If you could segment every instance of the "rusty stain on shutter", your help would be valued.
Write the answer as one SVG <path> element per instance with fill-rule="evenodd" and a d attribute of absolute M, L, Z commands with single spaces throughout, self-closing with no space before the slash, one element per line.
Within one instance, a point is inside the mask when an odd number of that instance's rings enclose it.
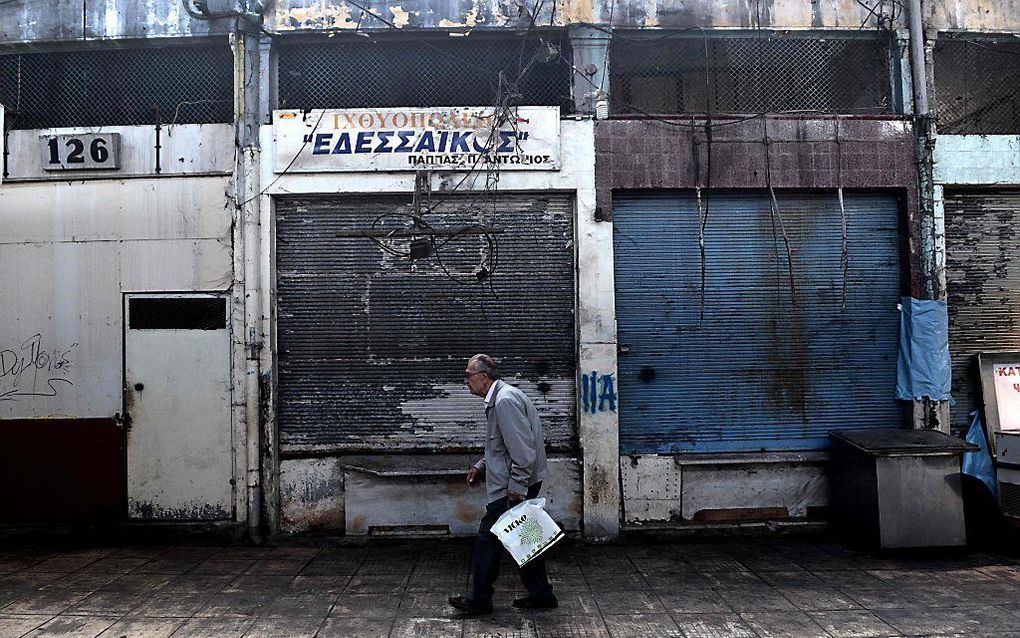
<path fill-rule="evenodd" d="M 437 208 L 425 216 L 431 227 L 449 232 L 438 240 L 440 257 L 414 260 L 388 253 L 364 235 L 408 227 L 411 208 L 410 196 L 318 196 L 281 198 L 277 201 L 276 236 L 280 436 L 282 453 L 290 455 L 352 451 L 455 451 L 482 448 L 485 432 L 482 400 L 469 394 L 462 380 L 467 357 L 483 351 L 500 359 L 505 379 L 529 393 L 542 415 L 547 444 L 552 451 L 576 448 L 575 385 L 573 205 L 568 195 L 502 194 L 496 195 L 436 195 Z M 476 283 L 472 274 L 487 252 L 485 238 L 477 232 L 454 233 L 473 223 L 493 229 L 498 245 L 498 269 L 491 282 Z M 406 253 L 411 239 L 403 234 L 381 240 L 391 248 Z M 473 283 L 456 283 L 443 272 L 444 267 L 455 276 Z"/>
<path fill-rule="evenodd" d="M 956 403 L 952 408 L 951 429 L 957 433 L 967 430 L 970 423 L 969 413 L 980 405 L 979 381 L 972 367 L 972 356 L 981 352 L 1020 351 L 1020 327 L 1017 320 L 1020 315 L 1020 244 L 1017 239 L 1020 220 L 1020 190 L 946 190 L 944 197 L 946 222 L 947 260 L 946 270 L 949 318 L 949 333 L 952 364 L 952 395 Z"/>
<path fill-rule="evenodd" d="M 797 305 L 790 291 L 785 249 L 774 230 L 768 194 L 759 190 L 718 190 L 711 193 L 711 216 L 705 227 L 705 316 L 701 318 L 701 268 L 697 195 L 689 191 L 619 192 L 614 199 L 614 236 L 619 343 L 627 349 L 619 359 L 621 453 L 742 452 L 826 449 L 830 430 L 899 427 L 902 411 L 894 397 L 900 290 L 898 201 L 891 193 L 846 193 L 849 250 L 848 295 L 845 310 L 842 304 L 841 223 L 835 190 L 785 191 L 779 195 L 786 230 L 793 246 Z"/>

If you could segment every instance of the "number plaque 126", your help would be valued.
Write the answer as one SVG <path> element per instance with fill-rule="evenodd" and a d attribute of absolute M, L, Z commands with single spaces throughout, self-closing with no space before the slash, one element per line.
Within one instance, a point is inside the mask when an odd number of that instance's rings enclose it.
<path fill-rule="evenodd" d="M 119 153 L 120 137 L 118 133 L 107 133 L 103 134 L 70 134 L 41 136 L 41 156 L 43 169 L 50 171 L 89 170 L 115 169 L 119 167 Z"/>

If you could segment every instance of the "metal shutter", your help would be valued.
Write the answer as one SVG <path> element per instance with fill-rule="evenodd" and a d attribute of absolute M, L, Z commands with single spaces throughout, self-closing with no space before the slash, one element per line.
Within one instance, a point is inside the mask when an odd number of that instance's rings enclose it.
<path fill-rule="evenodd" d="M 701 265 L 696 198 L 692 192 L 619 196 L 614 203 L 617 305 L 620 347 L 620 437 L 622 453 L 753 451 L 826 448 L 829 429 L 901 426 L 901 409 L 894 398 L 900 285 L 898 207 L 894 196 L 847 194 L 849 272 L 847 307 L 842 311 L 841 222 L 836 193 L 780 193 L 779 207 L 793 251 L 796 305 L 792 304 L 785 247 L 777 223 L 775 230 L 766 192 L 712 191 L 707 201 L 705 317 L 700 319 Z"/>
<path fill-rule="evenodd" d="M 949 316 L 949 333 L 952 364 L 952 395 L 956 403 L 951 410 L 951 426 L 954 433 L 966 430 L 970 423 L 969 413 L 980 406 L 979 382 L 971 367 L 972 355 L 982 352 L 1020 351 L 1020 242 L 1020 190 L 946 190 L 944 196 L 946 221 L 947 265 L 946 269 Z"/>
<path fill-rule="evenodd" d="M 452 237 L 436 258 L 413 260 L 386 252 L 364 235 L 383 214 L 383 228 L 404 224 L 411 209 L 410 196 L 324 196 L 279 198 L 276 209 L 279 391 L 278 414 L 283 453 L 409 449 L 439 451 L 482 448 L 485 429 L 482 399 L 469 394 L 463 382 L 463 369 L 469 356 L 483 351 L 501 359 L 505 380 L 524 389 L 537 403 L 550 449 L 572 449 L 575 445 L 575 383 L 573 205 L 568 195 L 499 194 L 491 195 L 436 195 L 437 209 L 425 216 L 433 228 L 450 230 L 481 223 L 496 230 L 499 262 L 491 283 L 455 283 L 442 270 L 461 278 L 479 263 L 487 244 L 477 232 Z M 407 251 L 408 237 L 382 240 L 390 247 Z"/>

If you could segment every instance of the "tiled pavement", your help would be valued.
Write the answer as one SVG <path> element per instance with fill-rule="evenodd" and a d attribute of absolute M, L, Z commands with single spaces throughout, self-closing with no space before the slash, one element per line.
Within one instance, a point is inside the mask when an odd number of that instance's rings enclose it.
<path fill-rule="evenodd" d="M 0 546 L 0 638 L 30 637 L 175 638 L 379 637 L 526 638 L 762 637 L 845 638 L 887 636 L 1020 636 L 1020 563 L 981 552 L 954 558 L 879 558 L 837 544 L 789 541 L 745 541 L 740 543 L 603 546 L 564 545 L 551 550 L 550 571 L 561 605 L 556 611 L 519 613 L 508 606 L 519 586 L 513 569 L 503 569 L 495 616 L 464 619 L 446 605 L 447 595 L 466 591 L 470 545 L 456 541 L 422 541 L 361 546 L 256 548 L 179 546 L 98 548 L 63 550 Z"/>

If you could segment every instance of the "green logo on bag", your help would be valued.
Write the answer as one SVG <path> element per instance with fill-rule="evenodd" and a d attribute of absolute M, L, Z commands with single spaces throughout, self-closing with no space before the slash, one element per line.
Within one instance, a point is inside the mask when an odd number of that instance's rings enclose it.
<path fill-rule="evenodd" d="M 533 519 L 525 521 L 520 527 L 519 538 L 521 544 L 534 545 L 540 543 L 543 538 L 543 530 L 541 524 Z"/>

